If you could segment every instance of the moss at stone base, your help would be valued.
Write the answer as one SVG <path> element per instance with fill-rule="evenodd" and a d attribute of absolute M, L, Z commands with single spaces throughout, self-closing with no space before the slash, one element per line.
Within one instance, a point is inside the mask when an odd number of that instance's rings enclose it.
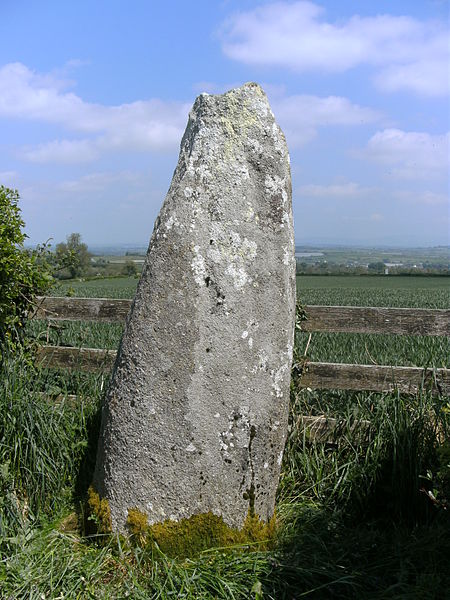
<path fill-rule="evenodd" d="M 104 534 L 112 532 L 112 526 L 110 509 L 109 504 L 107 499 L 101 499 L 99 495 L 91 485 L 88 490 L 87 509 L 87 516 L 86 529 L 88 533 L 100 533 Z M 93 527 L 88 527 L 90 523 Z"/>
<path fill-rule="evenodd" d="M 273 545 L 276 531 L 276 519 L 274 515 L 268 523 L 263 521 L 257 516 L 248 515 L 241 530 L 232 528 L 225 524 L 222 518 L 210 512 L 192 516 L 189 518 L 178 521 L 167 520 L 153 525 L 148 525 L 147 515 L 135 508 L 128 511 L 127 527 L 132 537 L 139 545 L 156 544 L 160 550 L 169 556 L 180 558 L 188 558 L 194 556 L 200 552 L 213 547 L 228 547 L 236 545 L 254 544 L 261 550 L 267 549 Z"/>

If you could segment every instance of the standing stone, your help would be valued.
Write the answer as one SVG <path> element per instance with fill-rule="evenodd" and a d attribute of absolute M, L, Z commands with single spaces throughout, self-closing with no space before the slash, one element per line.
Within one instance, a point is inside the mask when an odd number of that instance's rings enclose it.
<path fill-rule="evenodd" d="M 290 376 L 293 345 L 295 298 L 295 264 L 289 157 L 284 135 L 276 123 L 265 94 L 257 84 L 250 83 L 222 95 L 201 94 L 195 101 L 182 142 L 177 168 L 153 232 L 139 285 L 125 328 L 104 408 L 94 483 L 97 492 L 109 501 L 113 530 L 125 531 L 128 509 L 137 508 L 148 515 L 150 524 L 168 519 L 176 520 L 211 511 L 232 527 L 241 527 L 249 511 L 266 521 L 272 517 L 287 428 Z"/>

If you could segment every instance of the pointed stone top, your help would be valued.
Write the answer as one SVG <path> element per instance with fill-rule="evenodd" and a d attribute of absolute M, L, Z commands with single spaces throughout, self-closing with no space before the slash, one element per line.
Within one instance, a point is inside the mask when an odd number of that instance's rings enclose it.
<path fill-rule="evenodd" d="M 221 94 L 215 94 L 203 93 L 198 96 L 193 106 L 192 113 L 204 106 L 227 107 L 231 105 L 237 106 L 241 105 L 245 109 L 256 110 L 261 113 L 261 116 L 266 116 L 268 111 L 272 114 L 267 96 L 259 84 L 254 82 L 248 82 L 240 86 Z M 259 104 L 264 106 L 262 112 L 257 110 Z"/>
<path fill-rule="evenodd" d="M 265 92 L 260 85 L 256 82 L 247 82 L 242 85 L 238 87 L 230 89 L 225 92 L 221 94 L 210 94 L 206 92 L 201 93 L 200 96 L 214 96 L 216 97 L 225 96 L 229 94 L 239 94 L 253 92 L 266 96 Z"/>

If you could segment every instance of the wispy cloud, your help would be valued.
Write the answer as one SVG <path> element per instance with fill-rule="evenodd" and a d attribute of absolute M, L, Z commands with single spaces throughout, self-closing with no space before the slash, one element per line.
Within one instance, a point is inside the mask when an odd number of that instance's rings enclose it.
<path fill-rule="evenodd" d="M 144 179 L 142 173 L 129 171 L 111 172 L 96 172 L 87 174 L 77 179 L 69 180 L 65 180 L 56 185 L 56 191 L 79 194 L 80 193 L 93 193 L 102 192 L 107 188 L 118 183 L 126 185 L 135 185 L 139 183 Z"/>
<path fill-rule="evenodd" d="M 377 69 L 374 81 L 379 88 L 386 91 L 406 90 L 431 96 L 449 93 L 448 63 L 449 59 L 447 24 L 434 21 L 423 22 L 408 16 L 381 15 L 370 17 L 355 15 L 349 19 L 336 22 L 327 21 L 324 8 L 309 1 L 292 2 L 276 2 L 260 6 L 255 9 L 236 13 L 223 23 L 220 33 L 223 51 L 228 57 L 247 64 L 287 68 L 299 72 L 309 71 L 342 72 L 363 65 L 368 65 Z"/>
<path fill-rule="evenodd" d="M 392 193 L 392 197 L 409 205 L 416 204 L 428 206 L 443 206 L 448 205 L 448 196 L 428 190 L 423 191 L 407 190 L 397 190 Z"/>
<path fill-rule="evenodd" d="M 18 173 L 15 171 L 2 171 L 4 172 L 0 172 L 0 185 L 3 185 L 9 187 L 14 187 L 14 185 L 17 185 Z"/>
<path fill-rule="evenodd" d="M 309 184 L 298 187 L 298 195 L 300 196 L 314 198 L 361 198 L 369 194 L 374 192 L 374 188 L 362 186 L 358 183 L 354 182 L 346 182 L 342 183 L 339 183 L 327 185 L 313 184 Z"/>
<path fill-rule="evenodd" d="M 366 158 L 386 167 L 388 174 L 396 177 L 410 179 L 440 179 L 446 176 L 449 166 L 449 153 L 450 133 L 442 135 L 434 135 L 423 132 L 408 132 L 397 129 L 385 129 L 374 134 L 369 140 L 364 154 Z"/>
<path fill-rule="evenodd" d="M 59 125 L 65 130 L 72 131 L 85 136 L 81 139 L 60 139 L 45 143 L 33 148 L 24 148 L 23 155 L 26 159 L 39 162 L 85 162 L 94 160 L 106 152 L 123 150 L 140 151 L 173 149 L 177 147 L 187 120 L 189 104 L 178 102 L 165 102 L 159 99 L 140 101 L 114 106 L 108 106 L 86 102 L 73 93 L 66 90 L 68 82 L 52 74 L 38 74 L 20 63 L 11 63 L 0 68 L 0 117 L 40 121 Z"/>
<path fill-rule="evenodd" d="M 382 116 L 380 112 L 367 107 L 362 107 L 353 103 L 345 97 L 335 96 L 321 97 L 310 95 L 294 95 L 290 96 L 275 96 L 272 102 L 273 111 L 285 132 L 290 147 L 300 146 L 312 140 L 317 134 L 318 128 L 332 126 L 356 126 L 378 121 Z"/>

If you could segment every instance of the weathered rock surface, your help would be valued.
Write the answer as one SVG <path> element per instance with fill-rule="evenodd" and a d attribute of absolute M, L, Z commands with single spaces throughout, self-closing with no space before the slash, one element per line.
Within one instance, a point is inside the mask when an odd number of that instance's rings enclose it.
<path fill-rule="evenodd" d="M 266 96 L 257 84 L 251 83 L 219 96 L 202 94 L 195 101 L 181 145 L 179 161 L 152 236 L 139 286 L 129 315 L 104 408 L 94 484 L 101 496 L 109 500 L 114 530 L 124 530 L 128 508 L 138 508 L 148 515 L 150 523 L 212 511 L 233 527 L 241 527 L 249 510 L 267 521 L 272 516 L 286 434 L 295 309 L 295 266 L 289 158 L 284 136 L 275 121 Z"/>

